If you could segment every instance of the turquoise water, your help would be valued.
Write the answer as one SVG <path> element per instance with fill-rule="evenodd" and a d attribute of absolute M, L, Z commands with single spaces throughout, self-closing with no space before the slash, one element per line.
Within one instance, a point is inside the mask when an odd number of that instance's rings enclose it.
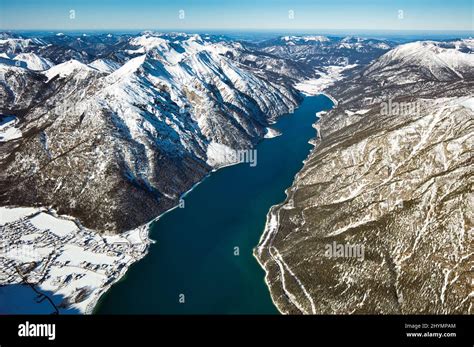
<path fill-rule="evenodd" d="M 264 140 L 257 145 L 257 165 L 253 167 L 246 163 L 224 168 L 213 173 L 185 197 L 185 207 L 173 210 L 152 225 L 150 237 L 158 242 L 151 246 L 148 255 L 130 268 L 123 280 L 116 284 L 104 295 L 96 309 L 97 314 L 136 314 L 274 314 L 278 313 L 271 300 L 269 292 L 264 280 L 264 272 L 252 254 L 264 229 L 267 213 L 272 205 L 282 202 L 285 198 L 284 190 L 291 185 L 295 175 L 302 167 L 302 162 L 310 152 L 311 146 L 307 141 L 316 135 L 312 125 L 316 119 L 315 113 L 332 108 L 332 102 L 324 96 L 306 97 L 294 114 L 283 116 L 273 127 L 283 133 L 280 137 Z M 240 254 L 235 256 L 236 246 Z"/>

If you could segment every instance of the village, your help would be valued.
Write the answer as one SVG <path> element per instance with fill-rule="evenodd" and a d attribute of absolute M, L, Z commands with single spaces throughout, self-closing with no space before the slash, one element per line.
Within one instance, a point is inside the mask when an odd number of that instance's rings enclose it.
<path fill-rule="evenodd" d="M 84 313 L 91 313 L 100 296 L 114 283 L 123 276 L 129 266 L 144 256 L 150 241 L 147 235 L 148 226 L 144 226 L 119 235 L 103 235 L 85 228 L 72 218 L 56 215 L 54 211 L 43 208 L 9 208 L 1 207 L 0 212 L 0 286 L 16 285 L 20 284 L 33 286 L 38 293 L 52 293 L 52 302 L 60 312 L 74 311 Z M 40 297 L 37 301 L 44 301 Z"/>

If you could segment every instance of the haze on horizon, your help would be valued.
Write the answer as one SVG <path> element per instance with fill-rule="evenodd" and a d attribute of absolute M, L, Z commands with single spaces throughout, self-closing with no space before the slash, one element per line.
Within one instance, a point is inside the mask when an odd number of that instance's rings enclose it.
<path fill-rule="evenodd" d="M 251 30 L 315 30 L 319 29 L 340 30 L 432 30 L 473 31 L 473 5 L 471 0 L 395 0 L 388 2 L 384 0 L 363 0 L 359 1 L 347 0 L 263 0 L 257 1 L 245 0 L 229 3 L 219 0 L 178 0 L 171 3 L 164 0 L 137 0 L 133 1 L 117 0 L 22 0 L 0 0 L 0 30 L 114 30 L 152 29 L 171 30 L 230 30 L 240 29 Z"/>

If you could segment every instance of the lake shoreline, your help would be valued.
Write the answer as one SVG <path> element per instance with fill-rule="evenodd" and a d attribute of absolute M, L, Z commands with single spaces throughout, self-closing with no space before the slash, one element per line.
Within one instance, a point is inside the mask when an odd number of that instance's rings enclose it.
<path fill-rule="evenodd" d="M 280 307 L 275 297 L 275 293 L 271 289 L 272 284 L 270 280 L 270 274 L 265 264 L 268 260 L 264 261 L 261 256 L 264 246 L 271 237 L 278 232 L 279 224 L 279 210 L 288 203 L 289 193 L 291 186 L 285 189 L 285 193 L 286 197 L 284 201 L 271 207 L 266 217 L 266 221 L 264 230 L 260 238 L 258 243 L 254 249 L 253 255 L 254 257 L 265 272 L 265 277 L 264 279 L 270 294 L 272 302 L 281 314 L 285 314 L 281 306 Z M 312 148 L 305 159 L 303 160 L 303 164 L 306 162 L 317 144 L 317 139 L 321 136 L 318 123 L 320 122 L 324 114 L 325 114 L 330 110 L 323 110 L 316 113 L 316 122 L 314 122 L 312 126 L 316 131 L 316 136 L 308 141 Z M 318 95 L 322 95 L 333 101 L 333 107 L 337 106 L 337 100 L 335 99 L 327 93 L 322 92 Z M 293 182 L 297 179 L 299 172 L 296 172 Z"/>
<path fill-rule="evenodd" d="M 239 163 L 231 163 L 216 167 L 181 195 L 177 204 L 147 223 L 120 235 L 97 235 L 104 240 L 108 238 L 113 239 L 121 236 L 127 238 L 127 234 L 138 233 L 139 237 L 134 237 L 134 251 L 133 256 L 128 260 L 120 262 L 120 267 L 116 266 L 113 270 L 115 274 L 114 279 L 110 281 L 106 281 L 102 284 L 94 283 L 93 289 L 87 297 L 83 304 L 77 305 L 72 305 L 72 307 L 77 307 L 82 314 L 100 314 L 102 298 L 118 284 L 125 282 L 130 271 L 134 266 L 138 264 L 150 254 L 150 246 L 158 241 L 152 239 L 153 226 L 162 218 L 175 210 L 180 208 L 180 201 L 186 197 L 215 173 L 223 171 L 220 169 L 230 166 L 234 166 Z M 78 219 L 71 217 L 54 215 L 55 218 L 73 220 L 78 226 L 81 231 L 87 233 L 90 231 L 83 227 Z M 250 255 L 252 259 L 257 260 L 257 266 L 265 271 L 265 284 L 267 288 L 269 287 L 265 267 L 255 255 L 253 250 Z M 293 122 L 292 114 L 280 115 L 279 120 L 288 117 Z M 279 309 L 271 295 L 270 298 L 275 308 Z M 262 138 L 257 142 L 256 147 L 261 143 L 267 138 Z M 313 136 L 306 142 L 314 146 L 312 142 Z M 41 282 L 37 287 L 42 290 Z M 257 235 L 261 238 L 266 234 Z M 281 136 L 276 137 L 272 137 L 272 141 L 277 138 Z M 303 101 L 299 107 L 305 102 Z M 313 121 L 310 125 L 314 125 Z M 273 207 L 269 209 L 272 211 Z"/>
<path fill-rule="evenodd" d="M 206 242 L 200 238 L 198 246 L 207 249 L 211 246 L 211 250 L 204 252 L 205 257 L 213 257 L 227 247 L 221 244 L 223 240 L 219 241 L 219 238 L 238 238 L 240 243 L 243 236 L 247 240 L 244 248 L 248 247 L 249 251 L 245 253 L 244 262 L 249 265 L 237 265 L 245 272 L 251 271 L 252 279 L 242 279 L 237 286 L 243 286 L 249 290 L 248 286 L 253 287 L 253 281 L 261 282 L 257 286 L 260 295 L 265 296 L 271 307 L 262 308 L 262 312 L 276 314 L 280 312 L 268 292 L 268 283 L 264 282 L 265 274 L 264 267 L 254 255 L 254 249 L 262 235 L 262 229 L 259 227 L 249 235 L 246 226 L 240 226 L 241 222 L 234 222 L 225 226 L 237 232 L 235 236 L 233 231 L 228 237 L 218 233 L 224 227 L 213 225 L 210 229 L 206 227 L 203 231 L 199 231 L 199 225 L 205 223 L 207 219 L 213 215 L 218 218 L 224 218 L 220 214 L 228 214 L 234 208 L 221 206 L 217 208 L 223 208 L 222 213 L 212 212 L 214 207 L 205 208 L 205 204 L 195 201 L 204 198 L 213 200 L 220 199 L 210 194 L 209 189 L 218 189 L 221 194 L 232 196 L 232 200 L 239 199 L 240 189 L 228 185 L 234 178 L 219 178 L 232 176 L 234 172 L 247 172 L 243 177 L 240 173 L 235 175 L 239 186 L 243 185 L 248 192 L 250 199 L 254 199 L 261 194 L 261 190 L 273 196 L 270 201 L 276 202 L 281 199 L 275 197 L 285 193 L 285 189 L 290 186 L 294 178 L 305 159 L 310 153 L 313 145 L 311 140 L 315 137 L 314 123 L 319 119 L 317 113 L 330 109 L 333 105 L 330 99 L 323 95 L 319 95 L 313 99 L 311 96 L 305 99 L 296 111 L 298 114 L 287 114 L 280 117 L 276 127 L 283 126 L 282 135 L 272 139 L 273 142 L 260 140 L 257 146 L 259 151 L 259 167 L 263 175 L 283 175 L 285 184 L 280 188 L 273 183 L 269 185 L 261 186 L 256 191 L 246 187 L 245 175 L 249 175 L 249 179 L 254 180 L 254 173 L 258 175 L 258 171 L 254 171 L 246 165 L 231 165 L 235 168 L 227 170 L 219 170 L 224 167 L 217 168 L 212 171 L 187 191 L 181 195 L 181 199 L 187 196 L 186 203 L 186 208 L 180 209 L 178 204 L 165 212 L 152 221 L 148 229 L 149 237 L 155 240 L 158 246 L 150 255 L 150 248 L 146 257 L 132 266 L 127 274 L 120 283 L 108 292 L 96 307 L 95 314 L 109 314 L 129 312 L 144 313 L 142 312 L 163 314 L 172 313 L 222 313 L 221 308 L 214 308 L 207 312 L 207 306 L 202 309 L 196 307 L 188 310 L 173 306 L 166 297 L 171 289 L 182 286 L 181 282 L 197 286 L 193 291 L 199 290 L 200 284 L 194 284 L 193 276 L 198 276 L 195 272 L 175 278 L 169 276 L 177 276 L 174 261 L 180 261 L 180 266 L 190 267 L 181 263 L 185 261 L 177 258 L 177 252 L 184 252 L 185 259 L 195 259 L 195 255 L 191 254 L 196 247 L 193 240 L 203 232 L 216 234 L 217 238 L 213 237 Z M 156 286 L 153 302 L 140 304 L 133 302 L 125 303 L 117 298 L 125 296 L 137 296 L 131 293 L 136 290 L 141 292 L 141 296 L 147 297 L 146 292 L 152 289 L 139 290 L 140 283 L 147 277 L 141 273 L 154 273 L 149 288 Z M 270 156 L 264 154 L 269 151 L 285 155 L 292 164 L 288 167 L 280 162 L 275 168 L 276 161 Z M 265 203 L 264 211 L 256 213 L 258 224 L 262 223 L 262 227 L 266 224 L 262 217 L 267 214 L 272 205 Z M 223 265 L 213 263 L 212 266 L 223 267 L 231 266 L 232 259 L 226 258 Z M 249 313 L 248 309 L 242 306 L 231 304 L 241 313 Z M 246 211 L 246 202 L 239 203 L 235 202 L 240 210 Z M 201 261 L 190 260 L 185 264 L 192 264 L 191 268 L 199 265 Z M 298 137 L 298 145 L 294 148 L 295 144 L 293 135 Z M 193 209 L 199 211 L 198 216 L 194 216 Z M 232 193 L 233 189 L 237 189 L 237 197 Z M 211 281 L 219 277 L 209 275 Z M 153 309 L 159 302 L 163 302 L 157 309 Z M 167 220 L 158 224 L 165 215 Z M 292 155 L 291 151 L 297 151 L 297 156 Z M 255 308 L 251 312 L 259 313 L 260 311 Z M 201 212 L 196 205 L 202 205 Z M 241 300 L 249 300 L 251 299 L 242 297 Z M 284 165 L 280 170 L 278 165 Z M 211 177 L 213 182 L 207 182 Z M 226 193 L 222 190 L 226 186 Z M 195 190 L 196 194 L 189 194 Z M 167 214 L 173 210 L 174 214 Z M 184 236 L 177 236 L 182 232 Z M 175 251 L 173 247 L 180 247 Z M 237 241 L 225 241 L 233 243 Z M 286 150 L 289 145 L 290 151 Z M 237 280 L 233 278 L 230 282 Z M 230 313 L 235 311 L 232 308 Z M 162 282 L 156 284 L 152 282 Z M 163 291 L 163 295 L 158 294 Z M 213 269 L 213 271 L 222 271 Z M 241 296 L 245 294 L 236 294 Z M 204 182 L 205 186 L 201 187 Z M 189 251 L 185 250 L 190 247 Z"/>
<path fill-rule="evenodd" d="M 129 268 L 148 255 L 150 245 L 156 243 L 156 240 L 151 239 L 152 225 L 169 213 L 179 208 L 180 208 L 180 201 L 190 194 L 194 190 L 214 173 L 222 169 L 240 164 L 239 162 L 223 164 L 215 167 L 186 191 L 182 193 L 176 205 L 168 209 L 152 220 L 136 228 L 137 229 L 142 229 L 146 231 L 146 237 L 147 243 L 142 255 L 139 259 L 130 263 L 126 268 L 124 268 L 119 278 L 118 278 L 106 287 L 104 287 L 100 294 L 95 298 L 94 304 L 83 314 L 98 314 L 96 313 L 100 308 L 100 302 L 103 296 L 116 284 L 125 280 Z M 264 140 L 270 140 L 282 135 L 273 129 L 273 136 L 266 136 L 269 132 L 267 127 L 267 132 L 264 137 L 260 138 L 255 145 L 255 147 Z M 277 123 L 280 118 L 285 116 L 287 114 L 281 114 L 273 124 Z M 304 97 L 300 104 L 304 101 Z"/>

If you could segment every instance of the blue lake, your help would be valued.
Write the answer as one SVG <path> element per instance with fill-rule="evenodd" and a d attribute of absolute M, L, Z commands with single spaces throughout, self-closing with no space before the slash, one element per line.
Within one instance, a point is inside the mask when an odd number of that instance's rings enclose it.
<path fill-rule="evenodd" d="M 271 206 L 285 200 L 285 189 L 291 185 L 296 174 L 301 168 L 312 147 L 308 141 L 317 134 L 312 125 L 316 119 L 316 112 L 329 109 L 334 105 L 326 96 L 305 97 L 299 108 L 292 114 L 283 116 L 272 126 L 283 134 L 273 139 L 265 139 L 257 145 L 257 165 L 253 167 L 246 163 L 228 167 L 214 172 L 185 197 L 185 207 L 176 209 L 166 214 L 151 226 L 150 237 L 158 242 L 151 246 L 146 257 L 132 266 L 122 280 L 111 288 L 101 299 L 94 313 L 101 314 L 278 314 L 263 278 L 265 274 L 252 253 L 263 232 L 267 214 Z M 236 246 L 239 250 L 239 255 L 235 255 Z"/>

